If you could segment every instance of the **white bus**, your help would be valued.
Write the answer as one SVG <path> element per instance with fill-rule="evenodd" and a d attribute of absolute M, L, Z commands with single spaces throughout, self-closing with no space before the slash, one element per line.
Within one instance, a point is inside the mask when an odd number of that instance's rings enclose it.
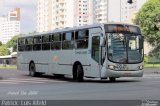
<path fill-rule="evenodd" d="M 44 74 L 55 75 L 59 75 L 63 76 L 65 75 L 69 75 L 73 76 L 73 79 L 77 81 L 83 81 L 83 77 L 105 79 L 109 78 L 111 82 L 116 80 L 116 78 L 123 77 L 142 77 L 143 73 L 143 37 L 141 34 L 140 28 L 138 26 L 125 24 L 113 23 L 106 24 L 102 24 L 88 25 L 79 27 L 59 29 L 54 30 L 49 32 L 41 33 L 24 37 L 20 37 L 18 40 L 18 58 L 17 56 L 18 61 L 17 64 L 18 70 L 22 70 L 29 71 L 29 75 L 36 76 Z"/>

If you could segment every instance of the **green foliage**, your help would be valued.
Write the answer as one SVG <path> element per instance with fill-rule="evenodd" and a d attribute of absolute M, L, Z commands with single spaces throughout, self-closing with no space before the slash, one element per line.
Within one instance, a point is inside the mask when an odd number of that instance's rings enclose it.
<path fill-rule="evenodd" d="M 30 35 L 38 33 L 35 31 L 27 33 Z"/>
<path fill-rule="evenodd" d="M 146 40 L 156 48 L 152 51 L 152 54 L 155 54 L 160 53 L 160 48 L 159 50 L 160 46 L 160 0 L 148 0 L 142 7 L 138 13 L 137 13 L 135 18 L 134 23 L 140 26 L 143 34 Z"/>
<path fill-rule="evenodd" d="M 3 45 L 1 41 L 0 42 L 0 46 L 2 46 Z"/>
<path fill-rule="evenodd" d="M 18 36 L 15 36 L 10 39 L 12 40 L 10 40 L 6 43 L 6 47 L 9 48 L 13 47 L 13 51 L 14 53 L 17 49 L 17 42 Z"/>
<path fill-rule="evenodd" d="M 144 64 L 147 64 L 148 62 L 148 57 L 146 56 L 144 56 Z"/>
<path fill-rule="evenodd" d="M 8 48 L 4 46 L 0 46 L 0 56 L 3 56 L 11 54 L 9 53 L 11 52 L 7 49 Z"/>

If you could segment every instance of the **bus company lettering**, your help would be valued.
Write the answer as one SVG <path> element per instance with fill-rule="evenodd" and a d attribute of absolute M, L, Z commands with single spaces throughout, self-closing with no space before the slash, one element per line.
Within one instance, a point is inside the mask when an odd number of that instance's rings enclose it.
<path fill-rule="evenodd" d="M 87 51 L 76 51 L 75 54 L 87 54 Z"/>

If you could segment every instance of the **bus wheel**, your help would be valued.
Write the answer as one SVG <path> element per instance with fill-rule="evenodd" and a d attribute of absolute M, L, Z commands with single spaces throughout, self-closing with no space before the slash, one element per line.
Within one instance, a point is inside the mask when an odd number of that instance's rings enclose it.
<path fill-rule="evenodd" d="M 111 82 L 115 82 L 116 80 L 116 78 L 115 77 L 110 77 L 109 79 Z"/>
<path fill-rule="evenodd" d="M 35 64 L 33 63 L 31 63 L 29 67 L 29 74 L 30 76 L 35 77 L 36 75 L 36 71 Z"/>
<path fill-rule="evenodd" d="M 83 70 L 83 69 L 81 65 L 79 63 L 77 66 L 76 72 L 77 76 L 77 80 L 78 82 L 82 82 L 83 80 L 83 75 L 84 77 Z"/>

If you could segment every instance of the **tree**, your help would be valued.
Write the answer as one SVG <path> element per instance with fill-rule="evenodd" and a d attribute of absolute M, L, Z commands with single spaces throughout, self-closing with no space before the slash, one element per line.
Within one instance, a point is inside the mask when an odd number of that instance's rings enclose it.
<path fill-rule="evenodd" d="M 30 35 L 32 34 L 36 34 L 38 32 L 34 31 L 32 32 L 27 33 Z"/>
<path fill-rule="evenodd" d="M 11 52 L 7 49 L 8 48 L 4 46 L 0 46 L 0 56 L 3 56 L 11 54 L 9 53 Z"/>
<path fill-rule="evenodd" d="M 9 40 L 6 44 L 7 49 L 8 48 L 12 48 L 11 47 L 13 48 L 13 52 L 17 51 L 17 43 L 18 35 L 13 37 L 12 36 L 11 40 Z"/>
<path fill-rule="evenodd" d="M 0 46 L 2 46 L 3 45 L 1 41 L 0 42 Z"/>
<path fill-rule="evenodd" d="M 19 35 L 14 36 L 6 43 L 6 47 L 9 48 L 13 48 L 13 52 L 16 52 L 17 50 L 17 40 L 19 36 L 24 36 L 26 34 L 21 34 Z M 28 35 L 35 34 L 37 32 L 35 31 L 28 33 Z"/>
<path fill-rule="evenodd" d="M 144 34 L 145 40 L 146 40 L 156 48 L 152 51 L 155 53 L 156 53 L 160 52 L 160 49 L 157 48 L 160 48 L 160 0 L 148 0 L 142 7 L 136 15 L 135 20 L 134 18 L 134 23 L 140 26 L 142 31 L 143 36 Z"/>

